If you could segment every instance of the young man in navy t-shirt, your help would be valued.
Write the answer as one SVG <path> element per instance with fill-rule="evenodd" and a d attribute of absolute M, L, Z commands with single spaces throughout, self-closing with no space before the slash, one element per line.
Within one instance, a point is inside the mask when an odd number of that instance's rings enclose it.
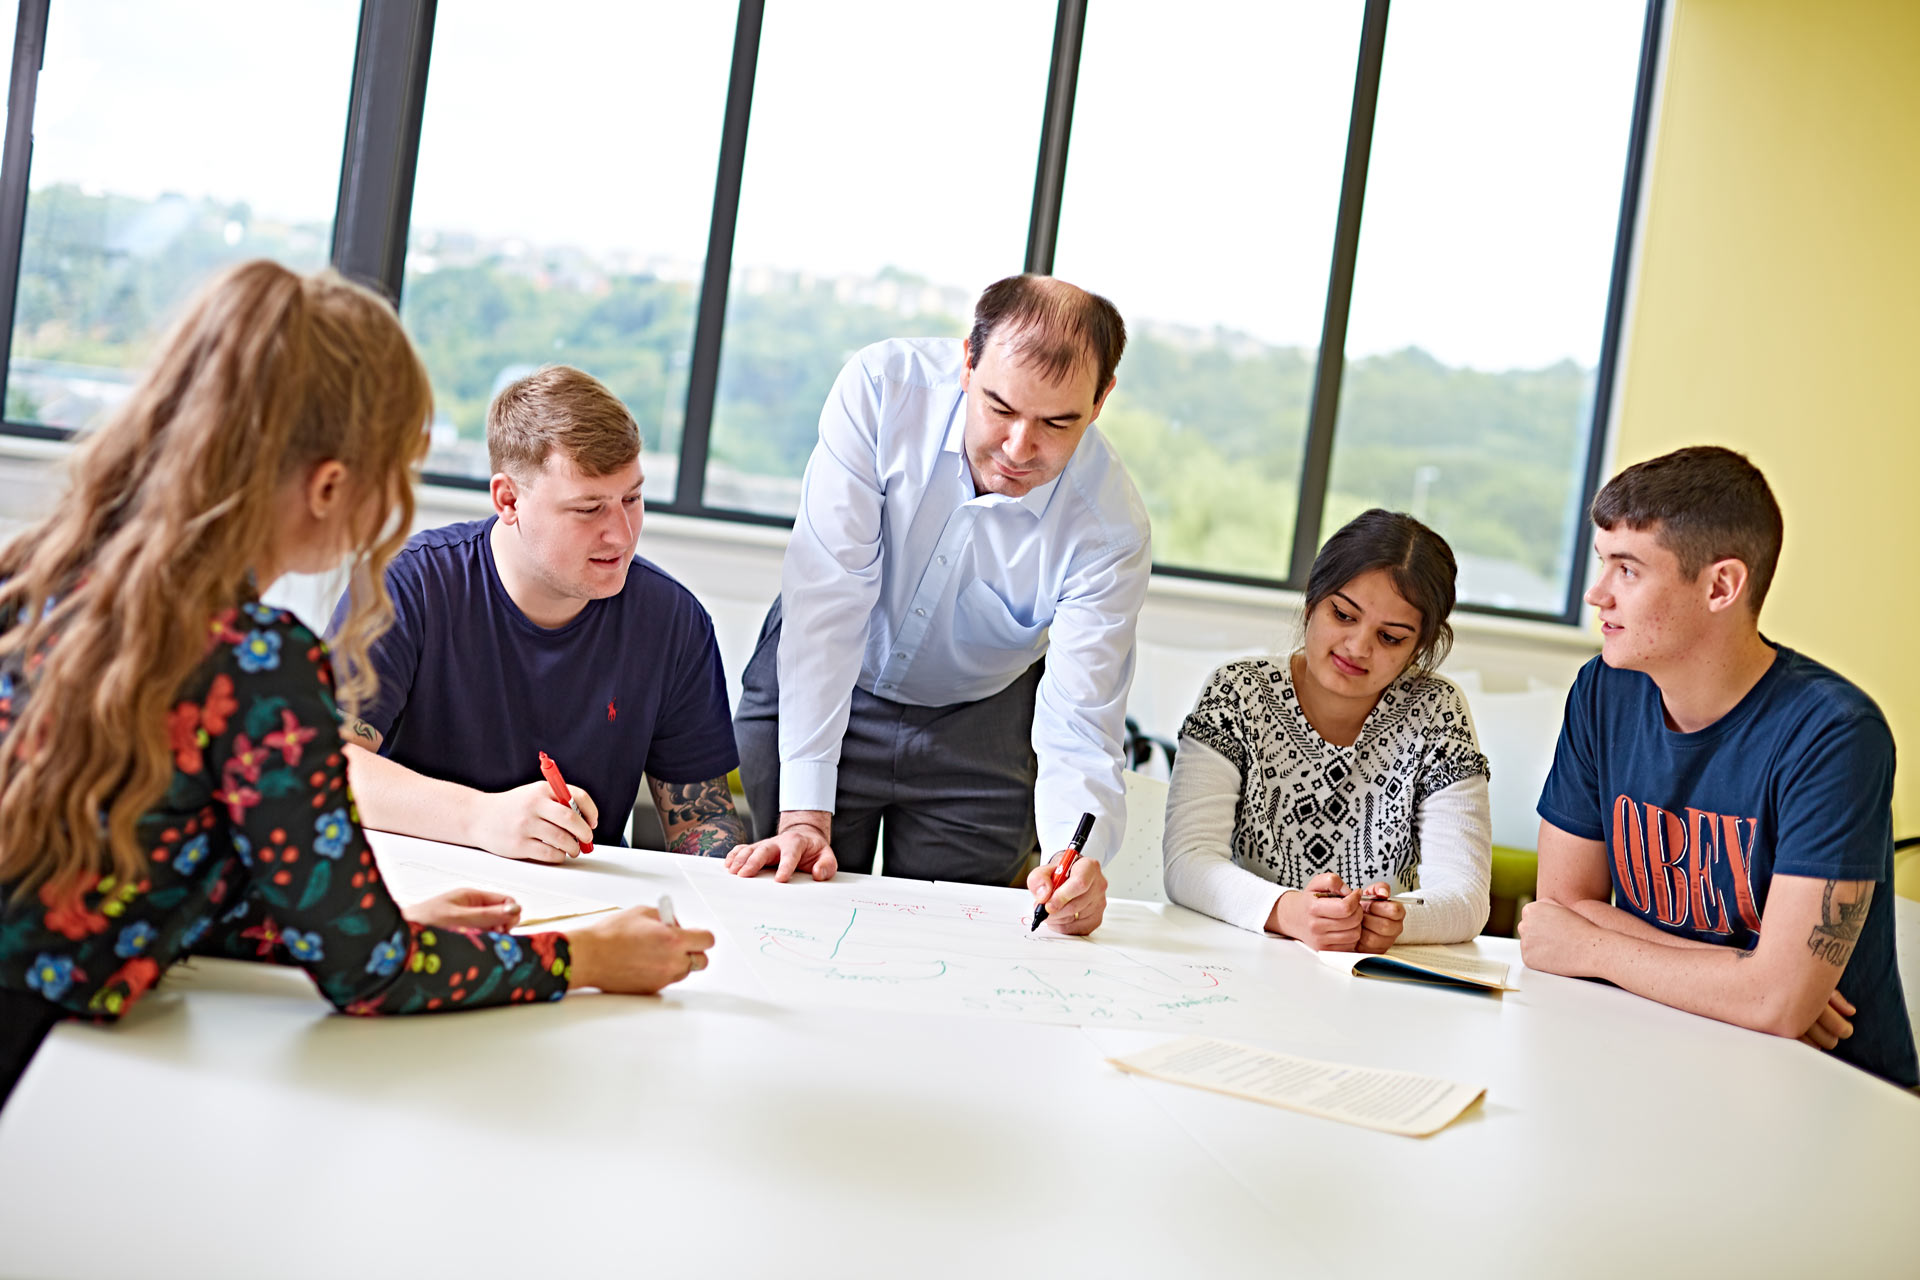
<path fill-rule="evenodd" d="M 1603 488 L 1592 506 L 1601 575 L 1585 599 L 1599 610 L 1604 648 L 1574 682 L 1554 762 L 1540 801 L 1539 896 L 1520 921 L 1523 958 L 1532 969 L 1603 980 L 1681 1009 L 1806 1042 L 1903 1086 L 1920 1079 L 1894 948 L 1891 803 L 1895 748 L 1885 718 L 1866 694 L 1829 669 L 1760 635 L 1757 618 L 1782 547 L 1782 517 L 1764 477 L 1744 457 L 1719 447 L 1688 448 L 1629 468 Z"/>
<path fill-rule="evenodd" d="M 640 435 L 630 412 L 601 383 L 577 369 L 547 367 L 504 388 L 488 409 L 493 517 L 417 533 L 386 572 L 397 620 L 371 651 L 380 690 L 362 719 L 348 721 L 350 775 L 363 822 L 372 827 L 476 846 L 507 857 L 556 862 L 579 853 L 582 841 L 620 845 L 644 774 L 671 850 L 719 857 L 745 837 L 726 779 L 738 762 L 721 664 L 709 616 L 686 588 L 635 553 L 642 521 Z M 556 800 L 540 770 L 542 751 L 558 763 L 580 813 Z"/>

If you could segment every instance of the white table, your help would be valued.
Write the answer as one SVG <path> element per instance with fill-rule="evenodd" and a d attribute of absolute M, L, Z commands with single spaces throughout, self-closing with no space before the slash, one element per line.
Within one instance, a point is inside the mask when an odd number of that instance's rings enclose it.
<path fill-rule="evenodd" d="M 63 1025 L 51 1036 L 0 1119 L 0 1275 L 425 1276 L 533 1271 L 700 1276 L 1144 1275 L 1910 1275 L 1920 1268 L 1920 1100 L 1808 1048 L 1670 1010 L 1614 989 L 1520 970 L 1513 942 L 1482 940 L 1515 962 L 1520 991 L 1500 997 L 1342 976 L 1303 952 L 1170 907 L 1117 903 L 1107 928 L 1126 945 L 1193 952 L 1282 986 L 1290 1014 L 1259 1041 L 1288 1052 L 1486 1083 L 1487 1099 L 1431 1139 L 1402 1138 L 1121 1074 L 1103 1061 L 1163 1036 L 959 1017 L 786 1007 L 768 997 L 735 939 L 722 936 L 709 969 L 658 998 L 583 996 L 547 1006 L 384 1021 L 334 1017 L 299 972 L 216 961 L 177 970 L 117 1029 Z M 528 888 L 563 874 L 571 891 L 627 904 L 673 892 L 684 924 L 708 924 L 697 887 L 717 863 L 609 849 L 557 872 L 434 845 L 434 856 Z M 1914 948 L 1920 909 L 1901 903 L 1902 939 Z"/>

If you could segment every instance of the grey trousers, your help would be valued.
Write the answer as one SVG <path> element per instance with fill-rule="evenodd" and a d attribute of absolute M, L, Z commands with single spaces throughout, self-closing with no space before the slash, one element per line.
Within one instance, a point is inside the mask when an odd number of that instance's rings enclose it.
<path fill-rule="evenodd" d="M 869 873 L 884 829 L 884 871 L 892 876 L 1006 886 L 1038 846 L 1033 809 L 1037 762 L 1030 741 L 1041 663 L 1037 663 L 1005 690 L 974 702 L 932 708 L 899 703 L 854 687 L 848 728 L 842 744 L 831 843 L 841 869 Z M 778 669 L 782 606 L 776 598 L 743 676 L 742 694 L 734 722 L 744 785 L 758 840 L 772 835 L 779 815 Z"/>

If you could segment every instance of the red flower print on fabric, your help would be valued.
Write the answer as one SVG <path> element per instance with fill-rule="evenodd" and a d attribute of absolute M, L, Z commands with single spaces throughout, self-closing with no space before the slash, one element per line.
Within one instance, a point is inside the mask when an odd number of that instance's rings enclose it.
<path fill-rule="evenodd" d="M 281 713 L 282 729 L 268 733 L 261 743 L 265 749 L 279 751 L 287 765 L 295 767 L 299 764 L 304 745 L 318 736 L 318 729 L 302 726 L 291 711 L 283 709 Z"/>
<path fill-rule="evenodd" d="M 129 961 L 109 977 L 102 990 L 110 992 L 119 984 L 125 984 L 125 992 L 112 1012 L 123 1013 L 157 982 L 161 972 L 158 962 L 151 956 L 139 956 Z"/>
<path fill-rule="evenodd" d="M 44 920 L 48 928 L 71 940 L 78 941 L 104 931 L 108 924 L 107 918 L 87 905 L 86 898 L 98 882 L 97 873 L 88 873 L 74 886 L 58 893 L 52 884 L 42 885 L 39 891 L 40 900 L 46 909 Z"/>
<path fill-rule="evenodd" d="M 201 707 L 201 723 L 209 734 L 218 735 L 225 731 L 229 718 L 238 708 L 233 683 L 229 675 L 222 673 L 214 677 L 208 694 Z"/>
<path fill-rule="evenodd" d="M 281 940 L 281 930 L 278 924 L 269 916 L 263 919 L 260 923 L 242 932 L 240 936 L 247 939 L 257 942 L 256 957 L 262 958 L 270 956 Z"/>
<path fill-rule="evenodd" d="M 178 770 L 195 775 L 201 770 L 203 762 L 200 738 L 201 709 L 190 702 L 183 702 L 167 715 L 169 742 Z"/>

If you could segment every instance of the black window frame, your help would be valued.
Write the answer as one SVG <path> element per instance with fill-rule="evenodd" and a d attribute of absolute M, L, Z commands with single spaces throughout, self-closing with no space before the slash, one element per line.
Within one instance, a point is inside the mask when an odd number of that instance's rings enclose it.
<path fill-rule="evenodd" d="M 339 270 L 399 301 L 431 58 L 437 0 L 363 0 L 333 234 L 332 261 Z M 1323 321 L 1310 406 L 1289 572 L 1278 579 L 1156 563 L 1154 572 L 1167 577 L 1301 591 L 1317 549 L 1332 462 L 1350 306 L 1391 0 L 1366 0 Z M 649 502 L 649 511 L 770 527 L 791 527 L 791 518 L 712 505 L 705 501 L 706 470 L 765 0 L 739 0 L 704 270 L 696 313 L 676 490 L 671 501 Z M 1619 363 L 1626 298 L 1656 88 L 1665 0 L 1647 0 L 1588 438 L 1580 510 L 1587 509 L 1599 487 Z M 52 0 L 19 0 L 0 182 L 0 340 L 10 356 L 28 192 L 34 107 Z M 1044 100 L 1024 271 L 1049 272 L 1056 248 L 1081 52 L 1091 0 L 1058 0 L 1053 47 Z M 1555 612 L 1461 602 L 1466 612 L 1568 625 L 1581 622 L 1587 529 L 1576 521 L 1563 608 Z M 0 434 L 59 440 L 73 436 L 68 428 L 4 421 Z M 473 491 L 487 486 L 475 477 L 427 473 L 426 482 Z M 11 362 L 0 360 L 0 405 Z"/>

